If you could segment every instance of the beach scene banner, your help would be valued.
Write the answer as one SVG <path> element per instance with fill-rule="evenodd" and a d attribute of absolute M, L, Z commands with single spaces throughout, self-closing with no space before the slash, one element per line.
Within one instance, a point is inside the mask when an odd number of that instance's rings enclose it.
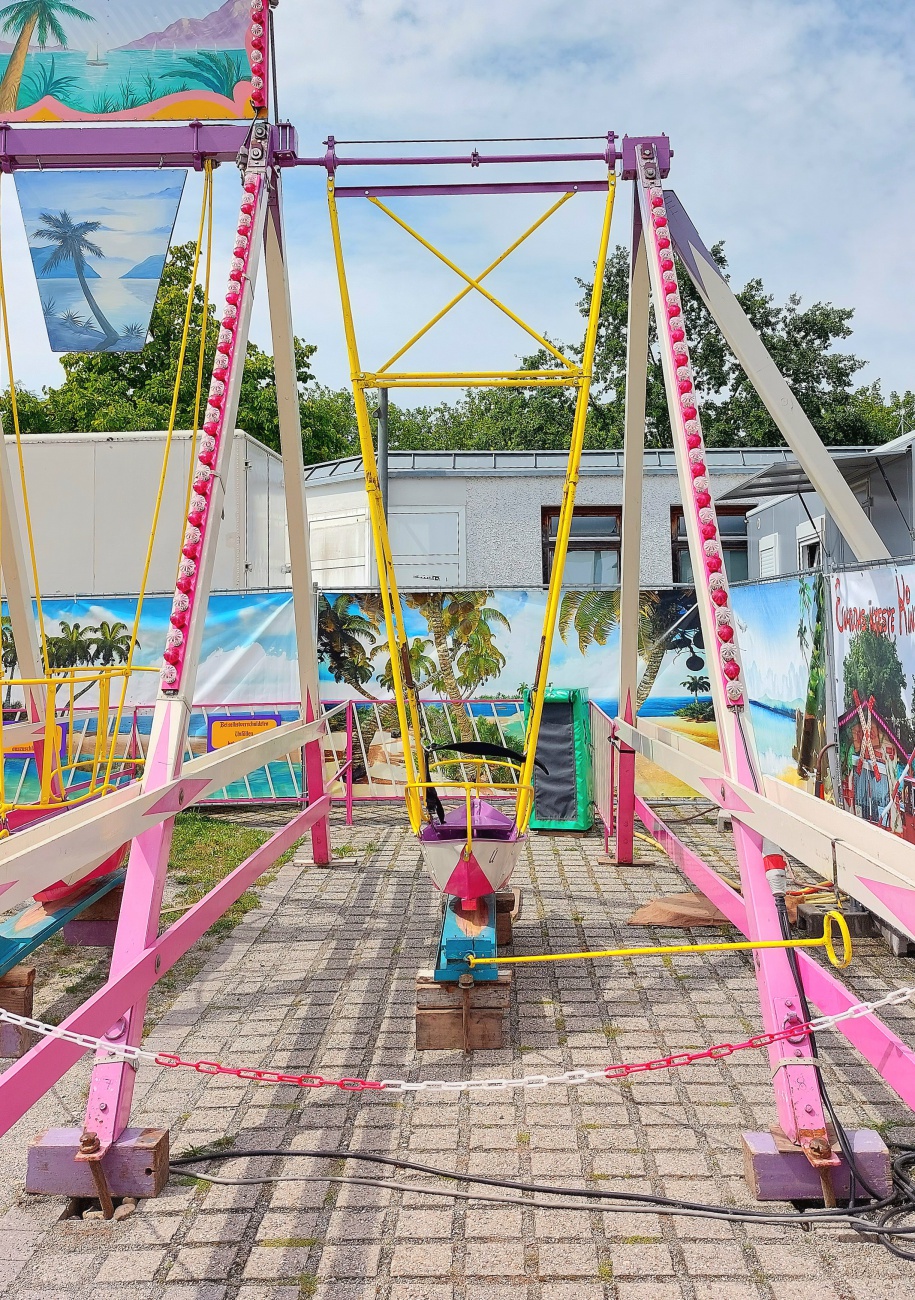
<path fill-rule="evenodd" d="M 249 96 L 256 92 L 261 103 L 266 81 L 263 29 L 252 21 L 250 0 L 101 0 L 18 0 L 0 7 L 0 113 L 5 121 L 63 122 L 102 120 L 140 121 L 153 120 L 231 119 L 254 116 Z"/>
<path fill-rule="evenodd" d="M 146 343 L 150 320 L 170 244 L 186 174 L 178 168 L 153 171 L 16 172 L 15 182 L 51 349 L 56 353 L 140 351 Z"/>
<path fill-rule="evenodd" d="M 523 740 L 522 695 L 533 679 L 546 599 L 543 589 L 402 592 L 413 676 L 418 685 L 427 733 L 436 741 L 479 739 L 519 747 Z M 799 784 L 811 779 L 798 771 L 799 758 L 819 752 L 824 709 L 819 703 L 822 602 L 812 577 L 734 588 L 756 735 L 764 771 Z M 341 767 L 351 747 L 355 796 L 398 796 L 405 775 L 380 598 L 377 592 L 319 593 L 317 612 L 320 688 L 325 703 L 350 702 L 351 708 L 333 719 L 323 747 L 328 778 Z M 234 718 L 240 726 L 263 725 L 268 714 L 285 720 L 298 715 L 298 663 L 291 591 L 213 595 L 208 609 L 187 756 L 203 753 L 227 728 L 218 719 Z M 717 747 L 703 643 L 691 589 L 641 592 L 638 712 L 711 748 Z M 595 589 L 563 592 L 548 684 L 582 689 L 609 717 L 615 717 L 619 650 L 619 591 Z M 44 628 L 52 661 L 76 666 L 126 662 L 136 607 L 134 597 L 43 600 Z M 125 754 L 144 755 L 158 686 L 156 671 L 133 674 L 119 740 Z M 154 596 L 143 602 L 134 667 L 158 668 L 169 625 L 171 597 Z M 292 756 L 252 776 L 230 795 L 239 798 L 299 797 L 301 757 Z M 638 789 L 646 797 L 690 797 L 689 787 L 638 757 Z M 94 734 L 97 689 L 81 685 L 73 736 L 86 745 Z M 3 706 L 12 721 L 22 703 L 8 687 Z"/>
<path fill-rule="evenodd" d="M 547 594 L 542 588 L 417 592 L 402 592 L 411 663 L 430 735 L 437 741 L 477 739 L 518 746 L 524 737 L 520 697 L 534 678 Z M 371 787 L 398 789 L 403 779 L 403 751 L 390 701 L 394 690 L 378 592 L 323 593 L 319 597 L 318 630 L 322 696 L 354 701 L 359 722 L 355 744 L 356 770 Z M 704 651 L 691 590 L 643 591 L 640 612 L 640 643 L 644 650 L 637 695 L 639 711 L 715 749 L 717 744 Z M 549 672 L 550 686 L 582 688 L 611 717 L 617 713 L 619 646 L 619 590 L 564 591 Z M 658 797 L 689 796 L 689 788 L 639 757 L 637 771 L 640 794 Z"/>
<path fill-rule="evenodd" d="M 752 720 L 762 772 L 832 799 L 829 768 L 817 771 L 817 757 L 827 743 L 825 645 L 826 618 L 825 589 L 819 576 L 811 573 L 758 584 L 734 585 L 731 600 L 737 617 Z"/>
<path fill-rule="evenodd" d="M 839 730 L 839 758 L 842 800 L 847 809 L 876 825 L 915 843 L 915 608 L 915 564 L 883 566 L 833 575 L 830 592 Z"/>

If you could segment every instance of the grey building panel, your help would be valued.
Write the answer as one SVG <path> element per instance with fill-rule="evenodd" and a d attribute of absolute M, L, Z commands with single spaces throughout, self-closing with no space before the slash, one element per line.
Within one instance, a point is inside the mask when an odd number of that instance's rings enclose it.
<path fill-rule="evenodd" d="M 800 562 L 798 551 L 799 533 L 811 533 L 810 518 L 821 520 L 824 554 L 831 567 L 855 565 L 855 556 L 797 463 L 774 465 L 738 485 L 729 496 L 770 497 L 748 513 L 749 579 L 774 575 L 766 570 L 766 558 L 777 553 L 777 575 L 797 572 Z M 915 554 L 913 472 L 913 435 L 909 434 L 879 448 L 837 452 L 835 460 L 893 557 L 906 558 Z"/>

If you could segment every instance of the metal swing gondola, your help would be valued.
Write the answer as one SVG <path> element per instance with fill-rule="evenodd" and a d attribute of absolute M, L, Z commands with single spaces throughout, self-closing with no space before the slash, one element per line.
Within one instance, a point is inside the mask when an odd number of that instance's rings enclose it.
<path fill-rule="evenodd" d="M 572 188 L 477 278 L 465 273 L 384 204 L 372 191 L 336 190 L 333 173 L 328 179 L 328 202 L 373 541 L 405 769 L 404 793 L 410 826 L 421 847 L 424 867 L 437 889 L 446 896 L 437 979 L 455 980 L 470 970 L 468 956 L 495 956 L 496 893 L 507 885 L 526 839 L 534 802 L 534 771 L 538 764 L 537 747 L 583 447 L 616 180 L 612 167 L 608 174 L 590 307 L 580 363 L 568 358 L 484 288 L 480 281 L 576 193 Z M 409 646 L 395 572 L 373 442 L 367 391 L 405 387 L 563 387 L 575 390 L 576 402 L 552 569 L 523 745 L 520 751 L 481 742 L 432 744 L 423 735 L 418 692 L 410 669 Z M 378 208 L 463 280 L 466 286 L 381 367 L 369 373 L 361 366 L 345 269 L 337 197 L 362 197 Z M 477 291 L 530 335 L 557 363 L 552 368 L 469 372 L 396 372 L 391 367 L 470 291 Z M 495 965 L 477 970 L 475 978 L 497 978 Z M 453 779 L 448 770 L 460 761 L 463 779 Z M 442 796 L 455 802 L 446 812 Z M 509 811 L 497 805 L 511 801 Z"/>

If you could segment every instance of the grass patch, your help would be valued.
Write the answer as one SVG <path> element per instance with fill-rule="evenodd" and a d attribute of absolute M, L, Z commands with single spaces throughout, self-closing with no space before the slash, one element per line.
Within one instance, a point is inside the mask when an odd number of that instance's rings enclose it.
<path fill-rule="evenodd" d="M 310 1300 L 315 1295 L 318 1284 L 318 1280 L 317 1275 L 306 1273 L 300 1275 L 298 1280 L 300 1300 Z"/>
<path fill-rule="evenodd" d="M 176 818 L 169 863 L 169 879 L 180 888 L 173 906 L 168 910 L 172 917 L 197 903 L 271 836 L 269 832 L 207 816 L 196 809 L 191 809 Z M 230 932 L 248 912 L 259 906 L 259 898 L 254 889 L 248 889 L 209 929 L 206 934 L 221 937 Z M 271 882 L 280 866 L 289 861 L 293 852 L 291 848 L 258 879 L 258 888 Z"/>
<path fill-rule="evenodd" d="M 598 1269 L 598 1274 L 601 1279 L 605 1281 L 613 1281 L 613 1271 L 611 1262 L 605 1260 L 600 1263 Z"/>
<path fill-rule="evenodd" d="M 263 1240 L 257 1243 L 259 1247 L 276 1248 L 310 1248 L 320 1244 L 321 1238 L 308 1238 L 291 1237 L 287 1238 L 275 1238 Z"/>
<path fill-rule="evenodd" d="M 197 1147 L 191 1146 L 178 1153 L 175 1159 L 205 1158 L 209 1154 L 223 1151 L 232 1148 L 237 1140 L 235 1135 L 228 1134 Z"/>
<path fill-rule="evenodd" d="M 529 1132 L 517 1132 L 517 1141 L 520 1146 L 529 1146 L 530 1144 L 531 1136 Z"/>

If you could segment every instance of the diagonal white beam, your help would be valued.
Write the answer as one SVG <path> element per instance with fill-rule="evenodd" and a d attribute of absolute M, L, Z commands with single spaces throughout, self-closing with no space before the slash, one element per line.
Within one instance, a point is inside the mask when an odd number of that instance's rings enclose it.
<path fill-rule="evenodd" d="M 891 558 L 888 550 L 816 432 L 696 230 L 674 190 L 665 190 L 664 196 L 669 226 L 675 247 L 701 297 L 773 419 L 859 562 Z"/>

